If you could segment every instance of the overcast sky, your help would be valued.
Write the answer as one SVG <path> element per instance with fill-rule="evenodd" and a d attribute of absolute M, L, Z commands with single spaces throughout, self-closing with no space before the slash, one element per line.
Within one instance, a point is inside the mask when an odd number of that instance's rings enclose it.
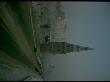
<path fill-rule="evenodd" d="M 85 52 L 85 51 L 77 53 L 70 53 L 65 55 L 47 56 L 46 55 L 47 61 L 45 59 L 45 63 L 56 65 L 55 66 L 51 73 L 47 73 L 45 77 L 48 79 L 46 80 L 110 80 L 110 3 L 100 2 L 63 2 L 64 10 L 64 11 L 66 15 L 66 20 L 67 28 L 66 37 L 66 41 L 73 44 L 78 44 L 78 45 L 90 47 L 95 49 L 96 50 L 88 51 Z M 47 67 L 48 69 L 48 66 Z"/>

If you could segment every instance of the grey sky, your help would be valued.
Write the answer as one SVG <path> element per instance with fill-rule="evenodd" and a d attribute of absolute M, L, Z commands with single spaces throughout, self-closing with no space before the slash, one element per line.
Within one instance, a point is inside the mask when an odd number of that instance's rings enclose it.
<path fill-rule="evenodd" d="M 56 66 L 51 73 L 46 73 L 47 79 L 50 80 L 110 80 L 110 40 L 110 3 L 102 2 L 63 2 L 64 10 L 64 11 L 66 15 L 66 19 L 67 29 L 66 38 L 67 42 L 89 47 L 96 49 L 92 51 L 85 51 L 77 53 L 70 53 L 65 55 L 47 56 L 46 57 L 45 63 L 52 64 Z M 47 61 L 48 59 L 48 63 Z"/>

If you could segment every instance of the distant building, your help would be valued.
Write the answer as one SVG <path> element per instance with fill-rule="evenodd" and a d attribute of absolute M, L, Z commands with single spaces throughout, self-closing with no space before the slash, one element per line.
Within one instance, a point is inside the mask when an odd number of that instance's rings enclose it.
<path fill-rule="evenodd" d="M 54 42 L 58 41 L 59 42 L 64 41 L 65 37 L 64 38 L 65 32 L 65 17 L 64 13 L 61 9 L 61 5 L 60 2 L 57 2 L 56 5 L 56 25 L 53 32 L 53 40 Z"/>
<path fill-rule="evenodd" d="M 64 42 L 51 42 L 47 44 L 42 44 L 41 47 L 40 51 L 41 49 L 41 53 L 46 53 L 59 54 L 64 54 L 72 52 L 78 52 L 82 51 L 93 50 L 93 48 L 85 47 L 84 47 L 77 45 L 72 44 Z"/>
<path fill-rule="evenodd" d="M 63 19 L 60 15 L 57 19 L 56 26 L 53 33 L 53 41 L 64 41 L 65 36 L 64 38 L 65 33 L 64 35 L 65 31 L 65 30 L 64 17 Z"/>
<path fill-rule="evenodd" d="M 61 9 L 61 5 L 60 2 L 57 2 L 56 5 L 56 11 L 55 9 L 56 13 L 55 11 L 56 15 L 56 19 L 55 17 L 56 23 L 55 21 L 54 29 L 52 31 L 52 40 L 51 41 L 47 43 L 41 44 L 40 48 L 40 52 L 42 53 L 46 53 L 59 54 L 64 54 L 72 52 L 76 52 L 83 51 L 92 50 L 92 48 L 84 47 L 77 45 L 71 44 L 64 41 L 65 37 L 64 38 L 65 34 L 65 31 L 67 27 L 65 23 L 65 17 L 64 13 Z M 48 37 L 46 37 L 46 40 L 48 40 Z"/>

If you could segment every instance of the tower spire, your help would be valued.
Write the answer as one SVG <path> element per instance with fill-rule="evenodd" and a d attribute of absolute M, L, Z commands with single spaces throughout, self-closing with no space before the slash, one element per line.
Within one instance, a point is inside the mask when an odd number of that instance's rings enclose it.
<path fill-rule="evenodd" d="M 72 45 L 73 47 L 73 52 L 77 52 L 84 51 L 93 50 L 93 48 L 85 47 L 77 45 Z"/>
<path fill-rule="evenodd" d="M 41 50 L 40 48 L 42 54 L 43 53 L 47 53 L 60 54 L 64 54 L 72 52 L 78 52 L 82 51 L 93 50 L 93 48 L 85 47 L 81 46 L 68 43 L 64 42 L 50 42 L 47 44 L 42 44 L 41 46 Z"/>

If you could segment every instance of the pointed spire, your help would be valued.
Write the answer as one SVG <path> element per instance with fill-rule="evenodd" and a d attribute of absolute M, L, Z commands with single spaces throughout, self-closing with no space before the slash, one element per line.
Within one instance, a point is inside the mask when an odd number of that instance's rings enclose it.
<path fill-rule="evenodd" d="M 53 53 L 64 54 L 72 52 L 78 52 L 82 51 L 93 50 L 93 48 L 85 47 L 78 45 L 68 43 L 64 42 L 51 42 L 47 44 L 41 46 L 41 52 L 44 53 Z"/>
<path fill-rule="evenodd" d="M 77 45 L 73 45 L 73 52 L 85 51 L 89 50 L 93 50 L 93 48 L 85 47 Z"/>

